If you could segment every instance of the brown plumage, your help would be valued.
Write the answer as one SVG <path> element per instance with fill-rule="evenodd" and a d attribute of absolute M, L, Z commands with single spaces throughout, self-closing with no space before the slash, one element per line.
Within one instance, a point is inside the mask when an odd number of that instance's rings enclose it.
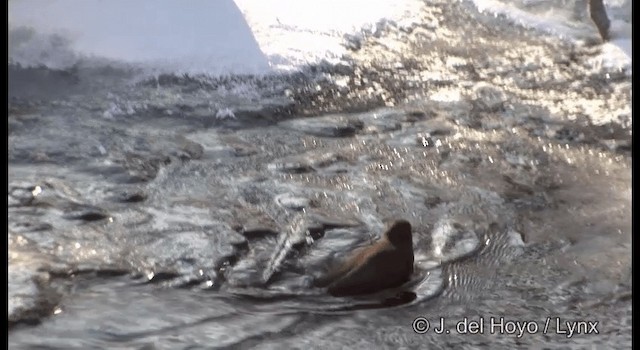
<path fill-rule="evenodd" d="M 379 240 L 370 246 L 361 248 L 341 264 L 337 266 L 326 275 L 316 281 L 316 287 L 327 287 L 330 294 L 334 296 L 343 296 L 373 293 L 384 289 L 398 286 L 408 281 L 413 271 L 414 258 L 411 227 L 410 223 L 404 220 L 397 220 L 391 224 Z"/>

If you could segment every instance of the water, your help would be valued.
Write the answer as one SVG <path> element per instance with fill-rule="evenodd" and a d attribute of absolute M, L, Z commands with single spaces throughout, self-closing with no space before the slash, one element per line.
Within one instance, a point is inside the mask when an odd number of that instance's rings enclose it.
<path fill-rule="evenodd" d="M 631 340 L 631 86 L 630 71 L 622 66 L 594 65 L 602 53 L 595 31 L 580 31 L 587 39 L 570 40 L 513 23 L 512 19 L 482 14 L 471 4 L 432 1 L 424 5 L 410 30 L 392 22 L 348 40 L 350 49 L 339 63 L 316 63 L 282 75 L 187 76 L 167 74 L 151 76 L 142 68 L 118 62 L 88 61 L 69 69 L 10 67 L 9 116 L 9 343 L 12 348 L 398 348 L 629 347 Z M 333 298 L 310 283 L 334 260 L 377 239 L 388 220 L 402 217 L 414 225 L 415 273 L 410 283 L 395 290 L 354 298 Z M 534 324 L 538 331 L 521 334 L 458 334 L 455 324 L 465 318 L 490 322 L 491 317 Z M 415 333 L 411 324 L 422 316 L 435 327 L 443 317 L 450 334 Z M 597 321 L 598 334 L 566 334 L 566 321 Z"/>

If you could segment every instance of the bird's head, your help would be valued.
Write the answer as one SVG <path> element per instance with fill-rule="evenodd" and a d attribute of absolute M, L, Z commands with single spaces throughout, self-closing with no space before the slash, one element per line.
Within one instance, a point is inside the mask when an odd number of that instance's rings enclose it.
<path fill-rule="evenodd" d="M 384 237 L 392 244 L 397 247 L 412 247 L 412 229 L 411 225 L 408 221 L 404 220 L 396 220 L 390 224 L 387 230 L 384 234 Z"/>

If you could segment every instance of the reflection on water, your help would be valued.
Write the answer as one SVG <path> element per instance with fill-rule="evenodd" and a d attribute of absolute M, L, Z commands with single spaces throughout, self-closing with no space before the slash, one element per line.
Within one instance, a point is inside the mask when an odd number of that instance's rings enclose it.
<path fill-rule="evenodd" d="M 305 77 L 237 78 L 238 83 L 263 87 L 260 104 L 250 99 L 229 102 L 226 81 L 196 77 L 163 76 L 132 85 L 107 84 L 96 71 L 78 69 L 79 85 L 91 83 L 94 91 L 75 90 L 63 98 L 58 95 L 13 96 L 9 108 L 9 298 L 10 344 L 14 347 L 104 348 L 249 347 L 439 347 L 484 346 L 498 342 L 504 347 L 601 344 L 616 347 L 631 343 L 630 217 L 630 81 L 625 72 L 594 71 L 587 61 L 597 49 L 569 44 L 495 20 L 491 26 L 460 5 L 434 2 L 424 10 L 424 23 L 407 32 L 388 27 L 383 37 L 364 40 L 349 69 L 322 65 Z M 333 298 L 311 284 L 334 261 L 377 239 L 387 221 L 399 218 L 409 219 L 414 229 L 415 272 L 410 283 L 369 296 Z M 490 334 L 415 334 L 410 325 L 420 315 L 436 325 L 441 317 L 453 322 L 468 317 L 497 317 L 537 321 L 541 328 L 546 317 L 600 321 L 600 334 L 575 337 L 535 334 L 520 337 Z M 233 107 L 235 118 L 217 119 L 213 99 Z M 294 104 L 273 106 L 274 96 L 289 96 Z"/>

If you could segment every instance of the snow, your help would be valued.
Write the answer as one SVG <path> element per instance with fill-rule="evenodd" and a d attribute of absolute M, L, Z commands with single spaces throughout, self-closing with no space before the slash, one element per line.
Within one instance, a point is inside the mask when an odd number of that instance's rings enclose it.
<path fill-rule="evenodd" d="M 549 9 L 538 13 L 520 8 L 510 2 L 497 0 L 472 0 L 479 12 L 487 12 L 496 15 L 502 15 L 522 25 L 556 35 L 565 39 L 579 41 L 585 36 L 599 36 L 595 25 L 591 23 L 588 15 L 583 16 L 582 23 L 571 20 L 567 10 L 563 11 L 547 6 L 540 0 L 533 0 L 526 2 L 529 6 L 543 5 Z M 631 15 L 631 0 L 605 0 L 604 3 L 611 22 L 610 33 L 611 40 L 601 45 L 601 54 L 592 60 L 595 69 L 605 67 L 619 69 L 625 69 L 630 75 L 632 58 L 631 47 L 631 34 L 632 30 Z M 583 1 L 584 9 L 586 15 L 587 1 Z"/>
<path fill-rule="evenodd" d="M 10 58 L 27 65 L 43 64 L 60 69 L 72 65 L 78 57 L 95 56 L 127 62 L 142 63 L 161 69 L 180 72 L 218 74 L 267 73 L 276 70 L 291 70 L 310 63 L 339 58 L 346 51 L 342 45 L 344 34 L 355 32 L 384 18 L 399 21 L 416 14 L 420 2 L 416 0 L 389 1 L 377 0 L 329 0 L 323 1 L 293 0 L 192 0 L 188 2 L 176 0 L 10 0 L 9 7 L 9 28 L 31 27 L 38 33 L 10 43 Z M 58 34 L 69 41 L 62 46 L 51 47 L 50 42 L 60 42 L 51 38 L 51 34 Z"/>
<path fill-rule="evenodd" d="M 321 61 L 338 62 L 346 51 L 343 38 L 374 27 L 382 20 L 393 21 L 401 25 L 415 22 L 424 2 L 417 0 L 193 0 L 187 2 L 177 0 L 10 0 L 8 4 L 10 34 L 9 55 L 11 60 L 26 65 L 44 65 L 54 68 L 64 68 L 72 65 L 80 58 L 90 56 L 144 64 L 155 69 L 180 73 L 233 74 L 257 74 L 292 70 Z M 498 0 L 472 0 L 478 10 L 506 16 L 521 24 L 536 28 L 561 37 L 578 40 L 586 35 L 597 35 L 595 28 L 588 18 L 578 21 L 567 20 L 569 9 L 550 8 L 539 0 L 529 0 L 519 7 L 515 5 L 516 1 Z M 624 68 L 631 72 L 631 0 L 606 0 L 607 11 L 612 20 L 611 33 L 612 40 L 602 46 L 601 55 L 592 61 L 595 67 L 603 66 Z M 35 32 L 15 30 L 26 27 L 33 28 Z"/>

